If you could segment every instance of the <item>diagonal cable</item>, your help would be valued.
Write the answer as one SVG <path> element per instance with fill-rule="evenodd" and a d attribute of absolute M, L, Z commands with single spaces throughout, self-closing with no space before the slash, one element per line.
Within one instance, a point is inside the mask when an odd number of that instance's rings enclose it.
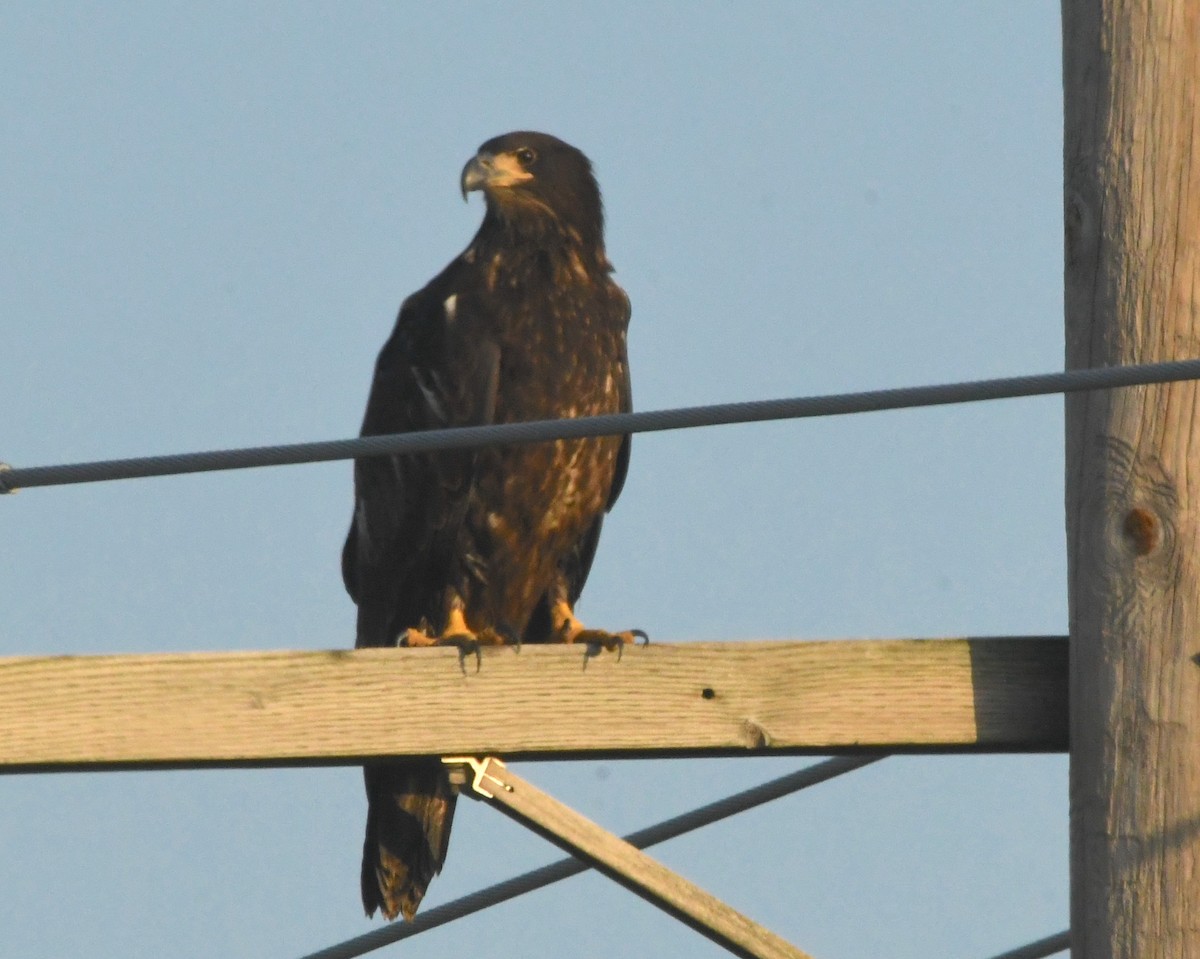
<path fill-rule="evenodd" d="M 24 488 L 176 474 L 329 461 L 367 456 L 407 454 L 503 444 L 512 444 L 824 416 L 972 402 L 1200 379 L 1200 358 L 1173 362 L 1068 371 L 997 379 L 819 396 L 755 401 L 591 417 L 463 427 L 329 441 L 24 468 L 0 466 L 0 494 Z"/>
<path fill-rule="evenodd" d="M 574 858 L 566 858 L 426 911 L 409 922 L 391 924 L 307 955 L 301 959 L 350 959 L 561 880 L 587 871 L 590 867 Z M 833 758 L 746 790 L 627 835 L 624 840 L 640 849 L 662 842 L 743 811 L 866 766 L 887 757 L 881 755 Z"/>
<path fill-rule="evenodd" d="M 1041 959 L 1070 949 L 1070 930 L 1062 932 L 1028 944 L 1022 947 L 996 955 L 991 959 Z"/>

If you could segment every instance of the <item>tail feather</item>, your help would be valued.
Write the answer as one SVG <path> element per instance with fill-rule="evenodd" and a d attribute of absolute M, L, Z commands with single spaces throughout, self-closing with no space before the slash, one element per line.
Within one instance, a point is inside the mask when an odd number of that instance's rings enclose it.
<path fill-rule="evenodd" d="M 369 917 L 379 908 L 390 921 L 402 913 L 408 921 L 413 918 L 431 880 L 441 870 L 446 855 L 456 798 L 443 767 L 436 760 L 367 765 L 364 770 L 368 800 L 368 811 L 361 877 L 363 905 Z"/>

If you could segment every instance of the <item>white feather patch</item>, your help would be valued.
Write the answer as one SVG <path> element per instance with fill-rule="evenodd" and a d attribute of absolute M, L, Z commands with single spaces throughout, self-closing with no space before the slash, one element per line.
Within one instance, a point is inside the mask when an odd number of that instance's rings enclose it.
<path fill-rule="evenodd" d="M 444 422 L 447 417 L 441 400 L 441 385 L 437 373 L 417 366 L 411 366 L 410 370 L 427 404 L 428 408 L 435 418 Z"/>
<path fill-rule="evenodd" d="M 370 538 L 369 533 L 370 525 L 367 518 L 365 504 L 361 499 L 356 503 L 355 514 L 355 522 L 356 532 L 358 539 L 358 548 L 360 555 L 369 551 L 370 547 Z"/>

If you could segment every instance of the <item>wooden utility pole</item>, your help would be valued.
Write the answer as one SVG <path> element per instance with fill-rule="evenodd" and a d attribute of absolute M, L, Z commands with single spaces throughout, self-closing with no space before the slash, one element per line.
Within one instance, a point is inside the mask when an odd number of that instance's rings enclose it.
<path fill-rule="evenodd" d="M 1072 939 L 1075 959 L 1186 959 L 1200 956 L 1200 664 L 1200 439 L 1200 391 L 1190 383 L 1073 395 L 1066 400 L 1066 474 L 1070 612 Z M 1063 0 L 1065 124 L 1066 358 L 1069 369 L 1200 357 L 1200 0 Z"/>

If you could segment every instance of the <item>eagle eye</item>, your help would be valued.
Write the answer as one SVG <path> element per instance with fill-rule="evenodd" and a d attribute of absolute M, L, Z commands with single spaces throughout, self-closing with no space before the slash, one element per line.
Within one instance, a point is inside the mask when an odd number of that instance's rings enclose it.
<path fill-rule="evenodd" d="M 516 150 L 514 155 L 523 167 L 528 167 L 535 162 L 537 155 L 533 149 L 527 147 L 523 147 Z"/>

